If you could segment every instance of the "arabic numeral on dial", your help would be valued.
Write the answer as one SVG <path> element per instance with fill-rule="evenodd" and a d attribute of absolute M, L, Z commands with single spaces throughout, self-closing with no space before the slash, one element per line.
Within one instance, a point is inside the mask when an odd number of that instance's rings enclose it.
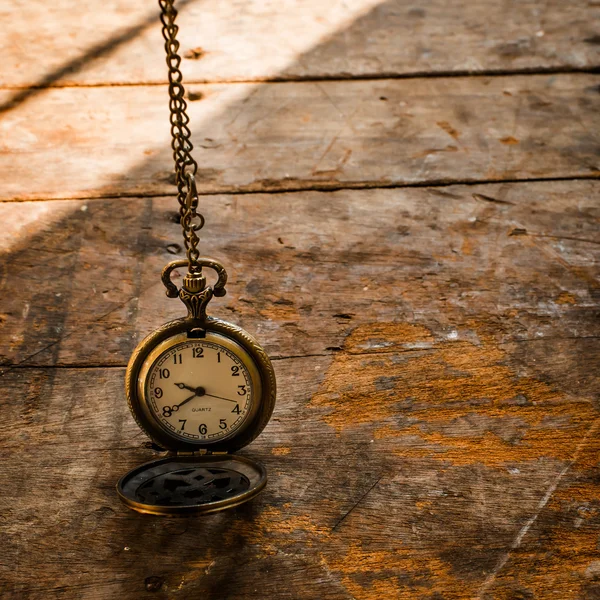
<path fill-rule="evenodd" d="M 220 363 L 221 361 L 221 352 L 217 352 L 217 362 Z"/>
<path fill-rule="evenodd" d="M 239 404 L 236 404 L 236 405 L 232 411 L 232 413 L 240 414 L 240 409 Z"/>
<path fill-rule="evenodd" d="M 195 347 L 191 350 L 193 350 L 193 358 L 203 358 L 204 356 L 204 348 L 200 347 Z"/>
<path fill-rule="evenodd" d="M 179 423 L 181 423 L 182 424 L 180 429 L 183 431 L 185 430 L 185 425 L 187 421 L 188 420 L 181 420 L 180 418 Z"/>
<path fill-rule="evenodd" d="M 159 387 L 156 387 L 154 390 L 154 396 L 159 399 L 162 398 L 163 394 L 163 390 Z"/>
<path fill-rule="evenodd" d="M 207 432 L 207 428 L 206 424 L 201 424 L 199 427 L 199 433 L 203 435 L 205 435 Z"/>
<path fill-rule="evenodd" d="M 220 419 L 220 423 L 219 425 L 220 429 L 224 430 L 227 429 L 227 424 L 225 419 Z"/>
<path fill-rule="evenodd" d="M 173 410 L 171 407 L 167 406 L 166 406 L 162 408 L 162 413 L 163 417 L 168 418 L 172 415 Z"/>
<path fill-rule="evenodd" d="M 239 376 L 239 367 L 235 365 L 231 367 L 232 375 L 233 376 Z"/>
<path fill-rule="evenodd" d="M 237 395 L 243 396 L 247 394 L 247 390 L 245 385 L 239 385 L 238 388 L 239 388 L 237 393 L 239 394 Z"/>
<path fill-rule="evenodd" d="M 160 379 L 167 379 L 170 377 L 170 373 L 169 369 L 165 368 L 164 369 L 160 369 L 159 372 Z"/>
<path fill-rule="evenodd" d="M 182 364 L 182 354 L 180 353 L 173 355 L 173 361 L 175 365 L 180 364 Z"/>

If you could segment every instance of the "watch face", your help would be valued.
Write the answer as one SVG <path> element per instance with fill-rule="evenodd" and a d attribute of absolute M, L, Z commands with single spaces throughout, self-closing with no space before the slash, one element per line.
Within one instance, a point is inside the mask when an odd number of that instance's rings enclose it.
<path fill-rule="evenodd" d="M 151 354 L 151 363 L 144 376 L 143 382 L 147 406 L 153 417 L 170 436 L 192 443 L 196 442 L 204 444 L 219 441 L 232 435 L 246 424 L 254 411 L 256 380 L 251 371 L 255 370 L 251 359 L 242 348 L 231 342 L 219 342 L 218 335 L 210 339 L 189 339 L 174 343 L 165 343 Z"/>

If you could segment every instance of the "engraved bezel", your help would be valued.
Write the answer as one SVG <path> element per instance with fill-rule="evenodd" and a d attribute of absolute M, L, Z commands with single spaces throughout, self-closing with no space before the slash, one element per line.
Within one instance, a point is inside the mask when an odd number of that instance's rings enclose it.
<path fill-rule="evenodd" d="M 275 404 L 276 388 L 275 376 L 272 365 L 267 355 L 258 342 L 244 330 L 233 324 L 214 318 L 200 320 L 184 318 L 166 324 L 149 335 L 137 346 L 130 359 L 126 374 L 126 393 L 129 406 L 135 420 L 145 433 L 159 446 L 172 451 L 193 451 L 206 450 L 212 452 L 231 452 L 246 446 L 261 433 L 271 416 Z M 146 381 L 151 367 L 158 358 L 172 346 L 201 336 L 208 341 L 222 345 L 235 354 L 248 370 L 253 384 L 252 405 L 247 417 L 239 427 L 220 440 L 185 440 L 168 432 L 159 422 L 151 410 L 146 392 Z"/>

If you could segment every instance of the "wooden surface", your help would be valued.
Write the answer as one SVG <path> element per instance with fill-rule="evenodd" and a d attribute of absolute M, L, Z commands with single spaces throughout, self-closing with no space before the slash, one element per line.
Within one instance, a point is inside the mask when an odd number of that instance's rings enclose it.
<path fill-rule="evenodd" d="M 134 514 L 119 503 L 113 486 L 122 474 L 156 455 L 126 409 L 123 387 L 125 364 L 139 338 L 184 310 L 179 301 L 166 299 L 158 274 L 166 262 L 182 255 L 170 163 L 163 64 L 153 6 L 114 2 L 11 5 L 2 9 L 11 25 L 4 41 L 1 178 L 0 442 L 4 451 L 0 475 L 0 596 L 4 599 L 122 599 L 589 600 L 600 598 L 599 360 L 600 356 L 599 156 L 598 147 L 597 3 L 390 2 L 288 3 L 187 2 L 182 11 L 183 50 L 202 47 L 207 53 L 184 61 L 192 86 L 191 114 L 204 215 L 203 250 L 225 262 L 231 278 L 227 297 L 213 301 L 211 313 L 241 325 L 259 338 L 274 360 L 280 391 L 274 416 L 262 435 L 242 453 L 265 462 L 270 478 L 266 492 L 245 506 L 203 519 L 163 520 Z"/>
<path fill-rule="evenodd" d="M 600 120 L 597 101 L 600 76 L 585 74 L 531 76 L 283 83 L 191 86 L 202 98 L 190 103 L 190 117 L 200 134 L 194 137 L 200 167 L 197 183 L 203 192 L 317 189 L 474 181 L 519 180 L 533 178 L 597 177 L 600 172 L 598 160 Z M 164 87 L 124 87 L 68 88 L 49 90 L 35 100 L 20 105 L 6 114 L 0 174 L 4 182 L 0 200 L 172 194 L 168 111 Z"/>
<path fill-rule="evenodd" d="M 548 70 L 590 70 L 600 66 L 598 47 L 600 7 L 595 0 L 498 2 L 494 0 L 424 0 L 412 3 L 399 0 L 336 0 L 324 3 L 317 0 L 222 0 L 216 3 L 205 0 L 181 0 L 180 41 L 185 58 L 183 66 L 186 81 L 202 82 L 280 79 L 372 77 L 450 73 L 521 72 Z M 3 19 L 12 25 L 0 41 L 4 67 L 0 76 L 1 85 L 19 87 L 38 85 L 93 85 L 165 82 L 163 45 L 154 2 L 128 2 L 124 0 L 89 0 L 84 3 L 67 2 L 51 3 L 41 0 L 20 0 L 3 6 Z"/>

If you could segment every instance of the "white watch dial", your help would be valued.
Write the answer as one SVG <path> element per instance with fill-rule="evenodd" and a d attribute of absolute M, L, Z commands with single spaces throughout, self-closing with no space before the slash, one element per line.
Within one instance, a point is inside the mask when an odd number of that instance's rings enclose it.
<path fill-rule="evenodd" d="M 242 359 L 231 350 L 217 343 L 203 339 L 191 339 L 171 347 L 158 357 L 149 370 L 146 381 L 146 396 L 150 410 L 161 426 L 173 436 L 192 442 L 215 442 L 227 437 L 240 428 L 251 412 L 254 391 L 251 376 Z"/>

